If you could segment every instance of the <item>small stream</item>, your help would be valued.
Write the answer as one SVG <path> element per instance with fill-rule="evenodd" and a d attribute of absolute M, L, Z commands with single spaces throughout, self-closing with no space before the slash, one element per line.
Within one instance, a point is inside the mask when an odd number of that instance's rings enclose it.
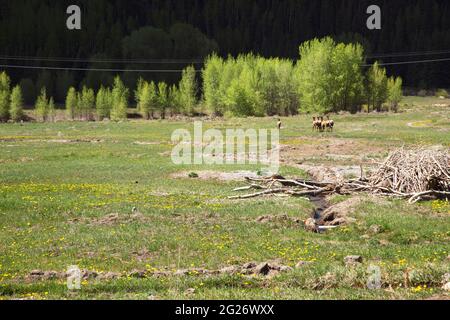
<path fill-rule="evenodd" d="M 329 204 L 326 199 L 325 196 L 309 196 L 308 199 L 314 204 L 315 208 L 313 209 L 312 218 L 313 218 L 318 222 L 321 218 L 323 213 L 329 206 Z"/>
<path fill-rule="evenodd" d="M 325 195 L 321 194 L 319 195 L 312 195 L 307 197 L 314 206 L 311 217 L 314 219 L 317 225 L 317 232 L 321 233 L 329 229 L 332 229 L 336 227 L 334 226 L 325 226 L 323 225 L 323 221 L 321 221 L 324 211 L 328 209 L 331 205 L 330 204 L 327 200 Z"/>

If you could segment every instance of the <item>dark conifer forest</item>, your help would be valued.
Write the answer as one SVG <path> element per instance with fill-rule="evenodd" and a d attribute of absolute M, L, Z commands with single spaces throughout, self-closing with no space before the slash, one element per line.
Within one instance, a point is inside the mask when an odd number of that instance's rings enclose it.
<path fill-rule="evenodd" d="M 214 51 L 223 57 L 251 52 L 266 57 L 299 58 L 299 44 L 316 37 L 332 36 L 336 41 L 359 42 L 364 46 L 368 64 L 377 59 L 385 63 L 446 58 L 450 57 L 450 2 L 445 0 L 400 0 L 396 1 L 380 0 L 375 1 L 337 0 L 255 0 L 251 1 L 231 0 L 117 0 L 61 1 L 39 0 L 2 0 L 0 8 L 0 65 L 11 65 L 68 68 L 150 69 L 165 71 L 150 73 L 124 73 L 122 77 L 127 85 L 134 86 L 139 75 L 149 80 L 174 82 L 179 80 L 181 74 L 176 72 L 191 64 L 200 70 L 204 58 Z M 32 102 L 41 86 L 45 86 L 50 94 L 59 102 L 63 101 L 70 86 L 99 88 L 101 84 L 107 85 L 113 82 L 114 72 L 76 71 L 5 68 L 14 82 L 21 82 L 26 102 Z M 388 73 L 402 76 L 405 87 L 426 88 L 450 87 L 450 61 L 438 62 L 387 66 Z M 69 31 L 66 27 L 66 8 L 73 3 L 82 8 L 82 30 Z M 366 23 L 368 16 L 366 9 L 371 4 L 378 4 L 382 9 L 382 30 L 368 30 Z"/>

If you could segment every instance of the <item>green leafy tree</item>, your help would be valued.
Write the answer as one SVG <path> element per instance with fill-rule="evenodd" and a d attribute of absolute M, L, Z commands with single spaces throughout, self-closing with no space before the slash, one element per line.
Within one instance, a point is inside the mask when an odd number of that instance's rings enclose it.
<path fill-rule="evenodd" d="M 228 89 L 225 102 L 227 107 L 227 112 L 232 115 L 236 117 L 254 115 L 254 101 L 251 94 L 246 87 L 241 85 L 240 79 L 234 79 L 231 83 Z"/>
<path fill-rule="evenodd" d="M 79 116 L 78 113 L 78 108 L 77 103 L 78 105 L 77 97 L 77 93 L 75 88 L 74 87 L 70 87 L 67 93 L 65 103 L 67 117 L 72 120 Z"/>
<path fill-rule="evenodd" d="M 139 111 L 140 103 L 140 101 L 142 94 L 143 89 L 146 83 L 146 81 L 141 77 L 140 77 L 137 82 L 136 91 L 135 89 L 134 95 L 137 106 L 138 111 Z"/>
<path fill-rule="evenodd" d="M 147 82 L 143 82 L 140 87 L 138 101 L 138 109 L 140 113 L 144 119 L 148 119 L 152 118 L 155 110 L 157 106 L 157 96 L 156 87 L 154 82 L 149 83 Z"/>
<path fill-rule="evenodd" d="M 239 77 L 240 73 L 240 67 L 234 58 L 230 57 L 224 62 L 223 66 L 219 84 L 219 92 L 217 110 L 218 110 L 217 114 L 222 114 L 229 113 L 229 108 L 230 104 L 229 97 L 229 92 L 228 92 L 232 82 Z"/>
<path fill-rule="evenodd" d="M 183 70 L 182 74 L 182 78 L 179 84 L 179 101 L 182 107 L 182 109 L 186 115 L 192 115 L 195 113 L 195 109 L 197 104 L 197 91 L 198 89 L 196 79 L 196 72 L 194 66 L 190 66 Z"/>
<path fill-rule="evenodd" d="M 0 121 L 8 121 L 10 116 L 10 79 L 6 72 L 2 72 L 1 74 L 0 72 Z"/>
<path fill-rule="evenodd" d="M 10 107 L 9 103 L 10 103 L 9 99 L 9 95 L 7 91 L 3 90 L 0 90 L 0 121 L 8 121 L 8 120 L 10 116 L 9 107 Z"/>
<path fill-rule="evenodd" d="M 276 70 L 277 77 L 278 101 L 277 114 L 284 116 L 290 115 L 294 115 L 298 113 L 299 105 L 299 99 L 297 93 L 297 87 L 298 87 L 295 76 L 294 67 L 292 61 L 288 60 L 279 61 L 279 65 Z"/>
<path fill-rule="evenodd" d="M 116 121 L 126 120 L 127 118 L 128 99 L 129 95 L 129 90 L 125 86 L 119 76 L 116 76 L 111 94 L 112 96 L 111 120 Z"/>
<path fill-rule="evenodd" d="M 332 55 L 335 45 L 334 41 L 330 38 L 325 38 L 320 40 L 316 39 L 306 42 L 300 46 L 300 59 L 297 64 L 298 92 L 300 99 L 300 103 L 302 111 L 307 112 L 325 113 L 332 110 L 333 98 L 333 66 Z"/>
<path fill-rule="evenodd" d="M 332 74 L 333 78 L 332 83 L 332 111 L 337 112 L 343 110 L 349 111 L 355 113 L 361 109 L 363 99 L 364 85 L 364 80 L 361 66 L 364 61 L 364 52 L 362 46 L 358 44 L 347 44 L 339 43 L 334 47 L 332 58 Z"/>
<path fill-rule="evenodd" d="M 0 91 L 7 91 L 9 94 L 10 89 L 11 81 L 9 77 L 6 72 L 1 72 L 0 75 Z"/>
<path fill-rule="evenodd" d="M 224 62 L 222 58 L 218 57 L 215 53 L 206 59 L 203 71 L 202 70 L 203 84 L 203 92 L 206 108 L 214 115 L 223 115 L 225 111 L 221 103 L 220 98 L 221 95 L 220 90 L 220 84 L 222 76 L 223 66 Z"/>
<path fill-rule="evenodd" d="M 332 111 L 336 112 L 341 110 L 356 111 L 360 108 L 363 94 L 363 77 L 361 69 L 361 65 L 363 61 L 363 49 L 361 45 L 357 44 L 336 44 L 330 37 L 320 39 L 315 39 L 302 44 L 300 48 L 300 60 L 297 65 L 297 71 L 298 91 L 301 109 L 306 112 L 327 113 Z"/>
<path fill-rule="evenodd" d="M 37 98 L 35 106 L 35 110 L 36 114 L 40 119 L 40 120 L 44 122 L 48 120 L 49 118 L 49 101 L 47 97 L 46 87 L 42 87 L 40 95 Z"/>
<path fill-rule="evenodd" d="M 47 120 L 54 121 L 55 117 L 56 110 L 55 105 L 55 103 L 53 98 L 52 96 L 49 100 L 47 107 Z"/>
<path fill-rule="evenodd" d="M 96 100 L 96 108 L 97 118 L 100 122 L 101 120 L 110 118 L 111 112 L 112 97 L 111 90 L 108 88 L 104 88 L 106 87 L 101 86 L 97 93 Z"/>
<path fill-rule="evenodd" d="M 176 85 L 172 85 L 169 89 L 169 99 L 171 114 L 180 114 L 183 107 L 181 99 L 180 92 L 177 86 Z"/>
<path fill-rule="evenodd" d="M 160 117 L 165 120 L 166 112 L 166 111 L 169 106 L 168 85 L 164 82 L 159 82 L 157 88 L 157 94 L 158 108 L 160 113 Z"/>
<path fill-rule="evenodd" d="M 378 62 L 375 62 L 371 67 L 368 72 L 367 77 L 367 95 L 368 107 L 367 111 L 370 112 L 371 107 L 379 112 L 380 112 L 383 104 L 387 100 L 388 96 L 388 80 L 386 74 L 386 70 L 379 66 Z"/>
<path fill-rule="evenodd" d="M 402 89 L 402 85 L 403 81 L 400 77 L 394 78 L 396 77 L 392 77 L 388 79 L 387 88 L 388 86 L 388 101 L 391 111 L 397 112 L 398 110 L 398 106 L 401 101 L 403 97 Z"/>
<path fill-rule="evenodd" d="M 78 107 L 81 113 L 82 117 L 86 120 L 92 120 L 93 116 L 93 113 L 96 101 L 95 96 L 94 90 L 86 87 L 83 87 L 80 98 Z"/>
<path fill-rule="evenodd" d="M 23 109 L 23 100 L 21 87 L 18 85 L 13 88 L 13 89 L 11 93 L 10 102 L 10 115 L 12 120 L 16 122 L 22 120 L 24 116 Z"/>

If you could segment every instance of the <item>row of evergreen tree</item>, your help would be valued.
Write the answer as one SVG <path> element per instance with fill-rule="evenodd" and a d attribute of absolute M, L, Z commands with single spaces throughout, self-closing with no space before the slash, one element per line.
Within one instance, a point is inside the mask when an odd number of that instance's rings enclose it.
<path fill-rule="evenodd" d="M 286 116 L 304 112 L 320 114 L 343 111 L 360 112 L 367 105 L 367 111 L 374 110 L 380 111 L 386 102 L 395 112 L 402 97 L 402 81 L 400 77 L 387 77 L 386 70 L 375 63 L 364 73 L 364 50 L 360 44 L 350 44 L 338 43 L 328 37 L 309 41 L 300 46 L 300 58 L 297 63 L 289 59 L 265 58 L 251 54 L 241 55 L 236 58 L 230 56 L 224 59 L 214 54 L 207 58 L 203 69 L 201 91 L 198 84 L 195 67 L 190 66 L 183 70 L 181 80 L 178 84 L 171 86 L 164 82 L 148 82 L 141 78 L 134 93 L 137 109 L 144 119 L 165 118 L 169 111 L 171 115 L 180 114 L 191 116 L 205 112 L 218 116 L 258 116 L 275 115 Z M 78 91 L 73 87 L 69 88 L 65 101 L 67 118 L 73 120 L 102 120 L 106 118 L 113 120 L 122 120 L 127 118 L 127 112 L 131 98 L 130 90 L 125 85 L 120 77 L 116 76 L 112 88 L 101 86 L 97 91 L 85 86 Z M 18 121 L 23 115 L 23 101 L 20 85 L 10 91 L 10 78 L 3 72 L 0 78 L 0 119 Z M 36 114 L 38 118 L 44 121 L 53 119 L 55 110 L 53 98 L 48 98 L 46 89 L 42 88 L 35 104 Z"/>
<path fill-rule="evenodd" d="M 140 60 L 163 59 L 202 59 L 214 51 L 221 56 L 252 52 L 267 57 L 297 58 L 298 44 L 310 39 L 327 35 L 335 35 L 336 39 L 347 43 L 357 41 L 363 44 L 368 55 L 392 53 L 444 51 L 443 55 L 433 55 L 432 58 L 447 58 L 450 45 L 450 8 L 448 0 L 280 0 L 126 0 L 58 0 L 2 0 L 0 8 L 0 47 L 2 56 L 21 57 L 61 57 L 87 60 L 112 59 Z M 12 69 L 9 73 L 16 83 L 20 79 L 27 79 L 24 85 L 37 88 L 32 95 L 32 102 L 44 84 L 57 103 L 63 101 L 68 88 L 72 86 L 79 88 L 85 85 L 98 91 L 97 83 L 107 84 L 103 78 L 114 80 L 106 73 L 77 71 L 69 73 L 55 71 L 51 72 L 21 69 Z M 450 86 L 450 64 L 446 61 L 433 63 L 388 66 L 389 73 L 401 75 L 407 86 L 424 89 Z M 80 62 L 20 61 L 2 57 L 2 64 L 31 64 L 35 66 L 118 68 L 131 69 L 126 61 L 120 64 Z M 65 29 L 66 9 L 70 4 L 79 4 L 82 10 L 82 30 L 72 31 Z M 366 27 L 367 7 L 374 3 L 382 8 L 382 30 L 370 30 Z M 153 74 L 146 80 L 165 81 L 172 84 L 179 81 L 178 74 Z M 382 58 L 385 62 L 426 59 L 430 56 L 395 56 Z M 150 69 L 180 69 L 179 65 L 154 65 L 145 65 Z M 127 80 L 131 73 L 122 75 L 123 82 L 130 88 L 135 86 L 135 79 Z M 24 98 L 26 102 L 32 90 L 24 90 Z"/>

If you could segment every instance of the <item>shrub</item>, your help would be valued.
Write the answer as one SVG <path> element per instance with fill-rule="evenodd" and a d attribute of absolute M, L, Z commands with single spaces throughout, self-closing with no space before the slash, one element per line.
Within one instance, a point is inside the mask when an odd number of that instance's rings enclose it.
<path fill-rule="evenodd" d="M 112 97 L 111 90 L 108 88 L 104 88 L 102 85 L 97 93 L 96 100 L 96 108 L 97 118 L 100 122 L 101 121 L 106 118 L 110 118 L 111 112 L 111 108 L 112 100 L 111 95 Z"/>
<path fill-rule="evenodd" d="M 86 87 L 83 87 L 81 94 L 79 97 L 80 98 L 78 102 L 78 108 L 80 112 L 82 117 L 86 120 L 92 120 L 94 107 L 95 107 L 95 102 L 96 102 L 94 90 Z"/>
<path fill-rule="evenodd" d="M 23 111 L 23 100 L 22 91 L 20 86 L 15 86 L 17 87 L 14 87 L 11 93 L 10 102 L 10 115 L 12 120 L 17 122 L 18 121 L 22 120 L 24 116 Z"/>
<path fill-rule="evenodd" d="M 49 100 L 47 107 L 47 120 L 54 121 L 55 115 L 55 105 L 53 97 L 52 96 Z"/>
<path fill-rule="evenodd" d="M 9 94 L 8 92 L 4 90 L 0 90 L 0 121 L 8 121 L 9 117 L 10 117 L 9 106 L 10 103 L 9 98 Z"/>
<path fill-rule="evenodd" d="M 180 91 L 176 85 L 172 85 L 169 89 L 169 98 L 168 96 L 171 112 L 173 114 L 180 114 L 183 107 L 180 95 Z"/>
<path fill-rule="evenodd" d="M 122 81 L 118 75 L 114 80 L 114 83 L 111 95 L 112 96 L 112 100 L 111 119 L 115 121 L 126 120 L 127 118 L 128 99 L 129 95 L 129 91 L 124 85 Z"/>
<path fill-rule="evenodd" d="M 197 89 L 196 74 L 195 69 L 192 65 L 183 70 L 182 74 L 182 78 L 179 84 L 179 100 L 183 113 L 187 115 L 193 115 L 195 112 L 195 108 L 197 104 L 197 93 L 198 87 Z"/>
<path fill-rule="evenodd" d="M 388 86 L 388 101 L 391 111 L 397 112 L 398 108 L 398 104 L 399 104 L 403 97 L 402 90 L 402 79 L 399 77 L 395 78 L 393 77 L 388 79 L 387 88 Z"/>
<path fill-rule="evenodd" d="M 254 114 L 254 101 L 251 94 L 248 89 L 241 85 L 240 79 L 236 79 L 231 82 L 226 94 L 225 103 L 229 112 L 234 116 L 248 116 Z"/>
<path fill-rule="evenodd" d="M 10 91 L 10 79 L 6 72 L 1 72 L 0 75 L 0 91 L 5 91 L 9 93 Z"/>
<path fill-rule="evenodd" d="M 49 101 L 47 97 L 46 89 L 47 88 L 43 87 L 40 94 L 37 98 L 35 106 L 35 110 L 36 114 L 40 119 L 40 120 L 44 122 L 48 120 L 50 115 Z"/>
<path fill-rule="evenodd" d="M 423 89 L 422 89 L 417 92 L 417 96 L 422 97 L 426 97 L 428 94 L 427 90 Z"/>
<path fill-rule="evenodd" d="M 165 119 L 166 111 L 166 110 L 169 106 L 168 85 L 164 82 L 160 82 L 159 84 L 158 82 L 157 94 L 158 108 L 162 119 Z"/>
<path fill-rule="evenodd" d="M 378 62 L 375 62 L 369 70 L 368 72 L 367 79 L 367 87 L 368 113 L 371 106 L 378 111 L 381 111 L 382 105 L 387 100 L 388 96 L 388 79 L 386 75 L 386 71 L 384 68 L 380 68 Z"/>
<path fill-rule="evenodd" d="M 0 121 L 8 121 L 10 116 L 10 79 L 8 75 L 4 72 L 0 73 Z"/>
<path fill-rule="evenodd" d="M 154 82 L 149 83 L 147 82 L 142 82 L 139 89 L 137 93 L 138 109 L 139 113 L 141 114 L 144 119 L 148 119 L 153 118 L 154 112 L 157 107 L 157 96 L 156 87 Z"/>
<path fill-rule="evenodd" d="M 77 93 L 74 87 L 70 87 L 67 93 L 65 104 L 65 105 L 67 116 L 69 119 L 73 120 L 80 115 L 78 113 L 78 108 Z"/>
<path fill-rule="evenodd" d="M 446 99 L 450 97 L 450 96 L 447 90 L 443 89 L 438 89 L 435 94 L 437 98 L 438 97 L 442 97 L 446 98 Z"/>

